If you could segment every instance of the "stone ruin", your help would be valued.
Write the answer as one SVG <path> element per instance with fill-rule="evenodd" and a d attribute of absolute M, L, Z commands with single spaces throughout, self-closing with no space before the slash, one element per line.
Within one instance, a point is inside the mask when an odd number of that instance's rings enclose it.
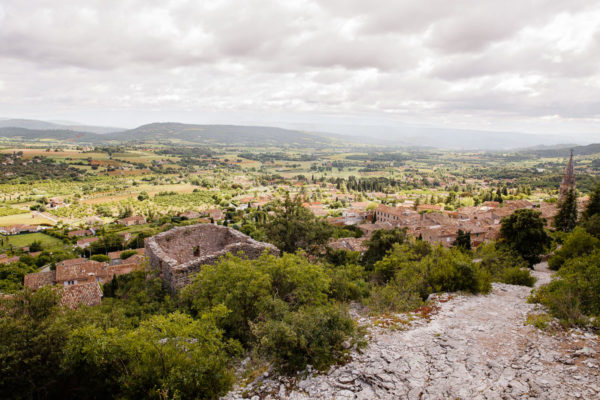
<path fill-rule="evenodd" d="M 178 227 L 146 239 L 145 250 L 151 267 L 159 272 L 163 280 L 172 291 L 176 291 L 191 283 L 192 275 L 200 271 L 203 264 L 215 264 L 219 258 L 229 253 L 237 254 L 242 251 L 244 256 L 250 259 L 258 258 L 265 250 L 272 254 L 279 255 L 279 250 L 271 244 L 259 242 L 240 232 L 227 227 L 209 224 L 199 224 L 190 226 Z"/>

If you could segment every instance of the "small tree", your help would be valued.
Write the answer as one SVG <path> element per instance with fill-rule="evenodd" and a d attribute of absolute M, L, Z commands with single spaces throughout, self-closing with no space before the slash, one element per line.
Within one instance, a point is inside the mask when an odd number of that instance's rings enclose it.
<path fill-rule="evenodd" d="M 457 237 L 455 240 L 452 244 L 454 246 L 462 250 L 466 251 L 471 250 L 471 236 L 470 232 L 465 232 L 459 228 Z"/>
<path fill-rule="evenodd" d="M 592 193 L 591 193 L 589 201 L 587 206 L 583 214 L 584 219 L 588 219 L 595 215 L 600 214 L 600 183 L 598 183 L 596 187 Z"/>
<path fill-rule="evenodd" d="M 292 253 L 301 248 L 303 249 L 310 250 L 317 246 L 326 244 L 328 240 L 333 234 L 333 228 L 326 221 L 318 219 L 312 212 L 303 206 L 299 196 L 292 200 L 287 194 L 284 202 L 278 206 L 272 219 L 265 224 L 264 229 L 268 240 L 284 252 Z"/>
<path fill-rule="evenodd" d="M 559 205 L 559 209 L 557 214 L 554 219 L 554 226 L 559 230 L 564 232 L 568 232 L 572 231 L 575 227 L 577 223 L 577 204 L 575 192 L 574 190 L 569 190 L 564 199 Z"/>
<path fill-rule="evenodd" d="M 509 216 L 503 218 L 501 224 L 501 234 L 504 240 L 527 261 L 530 267 L 541 261 L 540 255 L 542 254 L 550 243 L 550 238 L 544 228 L 546 220 L 541 217 L 541 212 L 529 209 L 519 209 Z"/>
<path fill-rule="evenodd" d="M 363 256 L 363 261 L 366 265 L 371 266 L 376 262 L 382 259 L 388 251 L 392 249 L 393 245 L 397 243 L 400 244 L 404 243 L 407 237 L 405 230 L 395 228 L 395 229 L 387 231 L 383 229 L 375 231 L 369 240 L 364 243 L 369 247 Z"/>

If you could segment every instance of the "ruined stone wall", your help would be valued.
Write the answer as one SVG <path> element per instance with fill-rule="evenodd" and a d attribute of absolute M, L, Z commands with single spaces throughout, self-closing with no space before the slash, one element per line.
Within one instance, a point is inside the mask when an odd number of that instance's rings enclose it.
<path fill-rule="evenodd" d="M 158 271 L 169 288 L 173 291 L 180 289 L 190 283 L 193 275 L 199 271 L 203 265 L 216 263 L 219 258 L 229 253 L 235 254 L 242 252 L 245 258 L 256 259 L 266 250 L 272 254 L 279 255 L 278 249 L 270 244 L 256 241 L 238 231 L 227 227 L 209 224 L 199 224 L 195 225 L 175 228 L 147 239 L 145 244 L 146 252 L 151 267 Z"/>

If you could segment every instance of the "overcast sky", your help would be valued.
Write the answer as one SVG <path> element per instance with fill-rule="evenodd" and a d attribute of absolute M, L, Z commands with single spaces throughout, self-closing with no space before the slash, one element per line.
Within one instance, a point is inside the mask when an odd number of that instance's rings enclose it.
<path fill-rule="evenodd" d="M 318 127 L 322 123 L 385 124 L 400 122 L 462 128 L 562 133 L 599 132 L 600 112 L 600 1 L 559 0 L 395 0 L 282 0 L 278 1 L 236 0 L 0 0 L 0 117 L 39 118 L 128 127 L 152 121 L 163 121 L 271 124 L 308 123 Z"/>

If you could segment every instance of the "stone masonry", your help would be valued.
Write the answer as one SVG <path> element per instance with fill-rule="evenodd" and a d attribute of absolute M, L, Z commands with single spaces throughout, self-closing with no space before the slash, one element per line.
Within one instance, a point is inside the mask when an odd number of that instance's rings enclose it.
<path fill-rule="evenodd" d="M 164 281 L 172 291 L 176 291 L 191 283 L 192 275 L 200 271 L 202 265 L 216 263 L 220 257 L 228 253 L 238 254 L 242 252 L 245 257 L 252 259 L 258 258 L 265 250 L 272 254 L 279 255 L 279 250 L 273 245 L 257 241 L 233 229 L 227 227 L 209 224 L 199 224 L 190 226 L 178 227 L 146 239 L 145 250 L 151 267 L 159 272 Z"/>

